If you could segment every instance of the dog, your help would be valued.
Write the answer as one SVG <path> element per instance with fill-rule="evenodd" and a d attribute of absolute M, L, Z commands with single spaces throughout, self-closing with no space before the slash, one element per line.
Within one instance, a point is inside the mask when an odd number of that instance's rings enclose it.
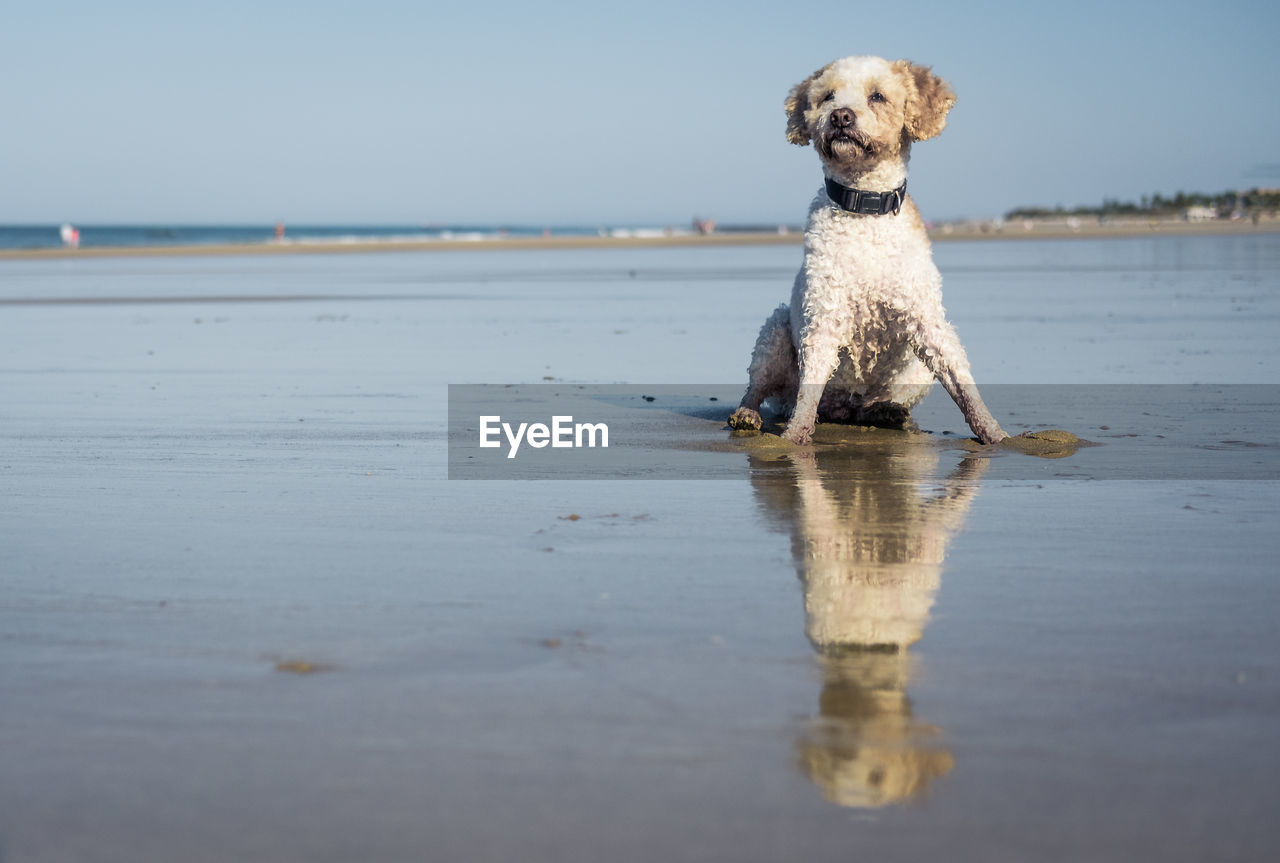
<path fill-rule="evenodd" d="M 785 103 L 787 141 L 804 147 L 812 143 L 822 162 L 826 182 L 810 206 L 804 238 L 804 263 L 794 283 L 790 305 L 780 306 L 764 324 L 753 351 L 747 392 L 728 423 L 737 430 L 760 430 L 763 424 L 759 411 L 765 399 L 773 399 L 791 414 L 784 437 L 796 445 L 810 443 L 817 420 L 905 426 L 911 409 L 938 379 L 959 407 L 979 441 L 990 445 L 1008 437 L 980 398 L 964 349 L 941 303 L 941 280 L 921 217 L 905 186 L 911 144 L 940 135 L 956 96 L 949 85 L 926 66 L 859 55 L 834 61 L 793 87 Z"/>

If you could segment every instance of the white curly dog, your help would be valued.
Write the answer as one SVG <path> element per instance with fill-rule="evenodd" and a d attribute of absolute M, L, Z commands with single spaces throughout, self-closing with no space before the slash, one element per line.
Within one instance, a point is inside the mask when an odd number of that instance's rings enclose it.
<path fill-rule="evenodd" d="M 979 397 L 964 350 L 941 302 L 941 280 L 919 212 L 905 189 L 911 143 L 939 135 L 956 97 L 948 84 L 924 66 L 864 56 L 836 60 L 794 87 L 785 102 L 788 141 L 803 146 L 812 142 L 822 161 L 826 182 L 810 206 L 804 241 L 804 263 L 795 280 L 790 306 L 780 306 L 763 326 L 753 352 L 748 390 L 730 420 L 732 428 L 759 430 L 762 426 L 759 410 L 763 400 L 773 398 L 792 415 L 784 436 L 795 444 L 809 443 L 818 419 L 901 425 L 937 378 L 959 406 L 972 431 L 988 445 L 1008 437 Z"/>

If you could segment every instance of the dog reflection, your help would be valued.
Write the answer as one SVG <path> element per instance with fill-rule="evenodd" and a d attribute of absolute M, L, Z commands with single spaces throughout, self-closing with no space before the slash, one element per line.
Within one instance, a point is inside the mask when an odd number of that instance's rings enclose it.
<path fill-rule="evenodd" d="M 897 442 L 890 446 L 860 446 L 851 451 L 793 454 L 780 470 L 757 462 L 753 482 L 765 506 L 788 525 L 798 574 L 804 589 L 806 633 L 821 660 L 823 682 L 818 714 L 798 740 L 799 765 L 832 802 L 850 807 L 879 807 L 909 800 L 925 792 L 932 781 L 952 770 L 953 756 L 939 745 L 937 730 L 915 719 L 907 692 L 912 662 L 905 649 L 921 638 L 937 591 L 949 538 L 960 528 L 988 464 L 987 459 L 966 459 L 945 478 L 937 478 L 938 453 L 932 445 Z"/>

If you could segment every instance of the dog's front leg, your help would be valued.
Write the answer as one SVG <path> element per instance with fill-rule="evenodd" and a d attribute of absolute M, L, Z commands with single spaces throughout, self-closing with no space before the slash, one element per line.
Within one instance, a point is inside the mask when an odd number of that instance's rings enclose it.
<path fill-rule="evenodd" d="M 796 358 L 790 326 L 789 307 L 784 305 L 776 309 L 762 327 L 754 349 L 749 370 L 749 384 L 738 409 L 730 416 L 728 423 L 733 429 L 759 431 L 763 424 L 759 411 L 764 400 L 792 389 L 796 383 Z"/>
<path fill-rule="evenodd" d="M 809 443 L 815 428 L 818 405 L 827 383 L 835 371 L 839 360 L 839 342 L 833 334 L 809 330 L 804 336 L 797 354 L 799 370 L 799 386 L 796 404 L 786 431 L 783 437 L 795 444 L 802 445 Z"/>
<path fill-rule="evenodd" d="M 912 348 L 946 390 L 961 410 L 969 426 L 983 444 L 994 444 L 1008 437 L 983 402 L 973 378 L 967 356 L 954 329 L 948 321 L 937 322 L 916 321 L 911 333 Z"/>

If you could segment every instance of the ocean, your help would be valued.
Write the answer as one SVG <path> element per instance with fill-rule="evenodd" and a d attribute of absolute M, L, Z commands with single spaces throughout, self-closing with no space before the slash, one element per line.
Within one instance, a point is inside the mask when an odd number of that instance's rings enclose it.
<path fill-rule="evenodd" d="M 562 236 L 640 236 L 671 232 L 668 228 L 628 226 L 574 226 L 390 225 L 286 225 L 282 240 L 276 240 L 276 225 L 75 225 L 80 232 L 80 248 L 162 247 L 166 246 L 289 243 L 321 243 L 418 242 L 436 240 L 494 239 L 503 237 Z M 61 225 L 40 225 L 0 225 L 0 250 L 41 249 L 62 247 Z"/>

